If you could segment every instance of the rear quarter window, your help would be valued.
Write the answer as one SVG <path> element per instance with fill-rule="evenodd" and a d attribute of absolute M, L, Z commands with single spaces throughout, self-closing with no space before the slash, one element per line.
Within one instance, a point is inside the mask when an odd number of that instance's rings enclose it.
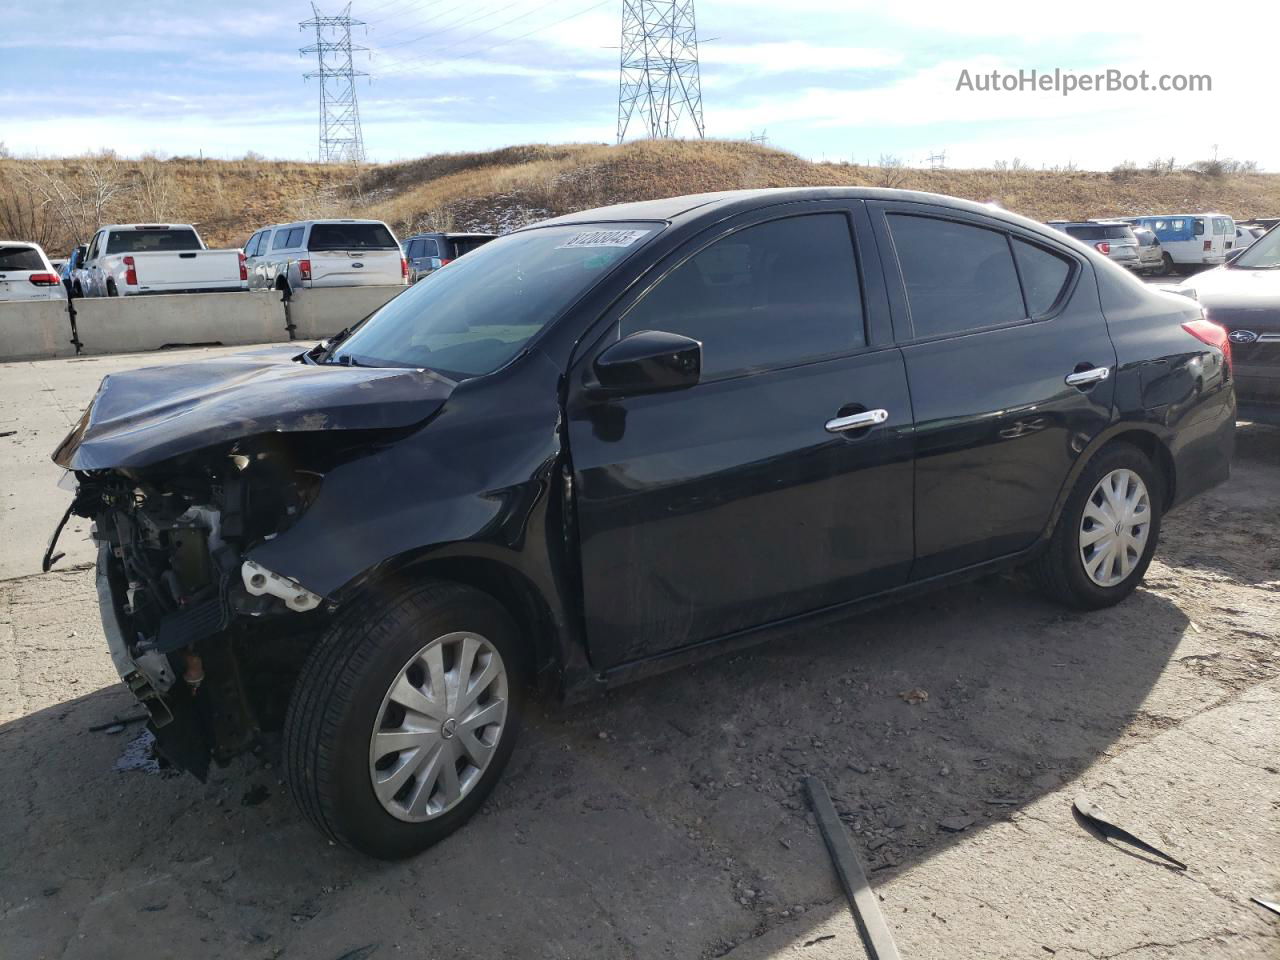
<path fill-rule="evenodd" d="M 1029 316 L 1034 319 L 1049 314 L 1065 290 L 1072 272 L 1072 262 L 1065 257 L 1023 240 L 1014 237 L 1013 247 Z"/>

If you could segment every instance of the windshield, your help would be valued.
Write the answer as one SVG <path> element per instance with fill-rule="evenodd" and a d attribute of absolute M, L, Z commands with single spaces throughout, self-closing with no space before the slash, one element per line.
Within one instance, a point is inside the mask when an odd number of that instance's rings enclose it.
<path fill-rule="evenodd" d="M 616 225 L 566 225 L 529 230 L 494 240 L 430 275 L 384 306 L 347 338 L 333 354 L 330 360 L 373 366 L 403 366 L 429 368 L 458 380 L 492 373 L 517 355 L 527 342 L 632 253 L 657 234 L 660 226 L 650 223 Z"/>
<path fill-rule="evenodd" d="M 315 252 L 357 250 L 394 250 L 398 248 L 393 236 L 388 228 L 380 222 L 367 223 L 317 223 L 312 226 L 308 242 L 308 250 Z"/>
<path fill-rule="evenodd" d="M 195 232 L 189 229 L 131 230 L 110 231 L 106 251 L 111 254 L 126 253 L 193 251 L 203 249 Z"/>
<path fill-rule="evenodd" d="M 1230 265 L 1235 268 L 1256 269 L 1273 269 L 1280 266 L 1280 227 L 1276 227 L 1249 245 Z"/>

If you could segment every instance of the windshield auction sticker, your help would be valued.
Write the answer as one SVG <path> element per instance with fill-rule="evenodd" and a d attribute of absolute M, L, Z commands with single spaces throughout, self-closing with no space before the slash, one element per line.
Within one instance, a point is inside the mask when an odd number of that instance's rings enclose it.
<path fill-rule="evenodd" d="M 572 248 L 628 247 L 652 231 L 644 230 L 599 230 L 579 233 L 560 245 L 557 249 Z"/>

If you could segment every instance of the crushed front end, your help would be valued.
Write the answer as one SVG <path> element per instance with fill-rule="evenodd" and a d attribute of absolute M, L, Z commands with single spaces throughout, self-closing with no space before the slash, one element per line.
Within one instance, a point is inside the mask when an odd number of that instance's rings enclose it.
<path fill-rule="evenodd" d="M 127 686 L 149 713 L 159 752 L 170 763 L 204 778 L 210 759 L 222 763 L 256 744 L 260 732 L 280 726 L 294 671 L 325 613 L 323 599 L 291 580 L 244 558 L 250 546 L 279 535 L 306 509 L 321 484 L 320 472 L 298 468 L 293 448 L 265 442 L 179 458 L 142 470 L 77 471 L 78 488 L 71 512 L 91 519 L 98 548 L 97 587 L 105 634 L 114 664 Z"/>

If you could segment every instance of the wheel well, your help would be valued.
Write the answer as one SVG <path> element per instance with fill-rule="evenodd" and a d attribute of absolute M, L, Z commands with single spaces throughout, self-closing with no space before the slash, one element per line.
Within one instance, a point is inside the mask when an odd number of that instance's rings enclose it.
<path fill-rule="evenodd" d="M 472 587 L 492 597 L 506 610 L 528 641 L 526 666 L 529 676 L 537 678 L 559 662 L 559 639 L 554 619 L 544 598 L 531 581 L 518 571 L 500 561 L 477 557 L 455 557 L 413 562 L 361 586 L 361 592 L 382 592 L 429 578 L 444 580 Z"/>
<path fill-rule="evenodd" d="M 1122 433 L 1112 438 L 1107 445 L 1123 443 L 1136 447 L 1153 463 L 1160 472 L 1163 483 L 1163 496 L 1161 506 L 1162 512 L 1168 510 L 1175 498 L 1176 471 L 1172 456 L 1165 444 L 1152 433 L 1136 430 Z"/>

